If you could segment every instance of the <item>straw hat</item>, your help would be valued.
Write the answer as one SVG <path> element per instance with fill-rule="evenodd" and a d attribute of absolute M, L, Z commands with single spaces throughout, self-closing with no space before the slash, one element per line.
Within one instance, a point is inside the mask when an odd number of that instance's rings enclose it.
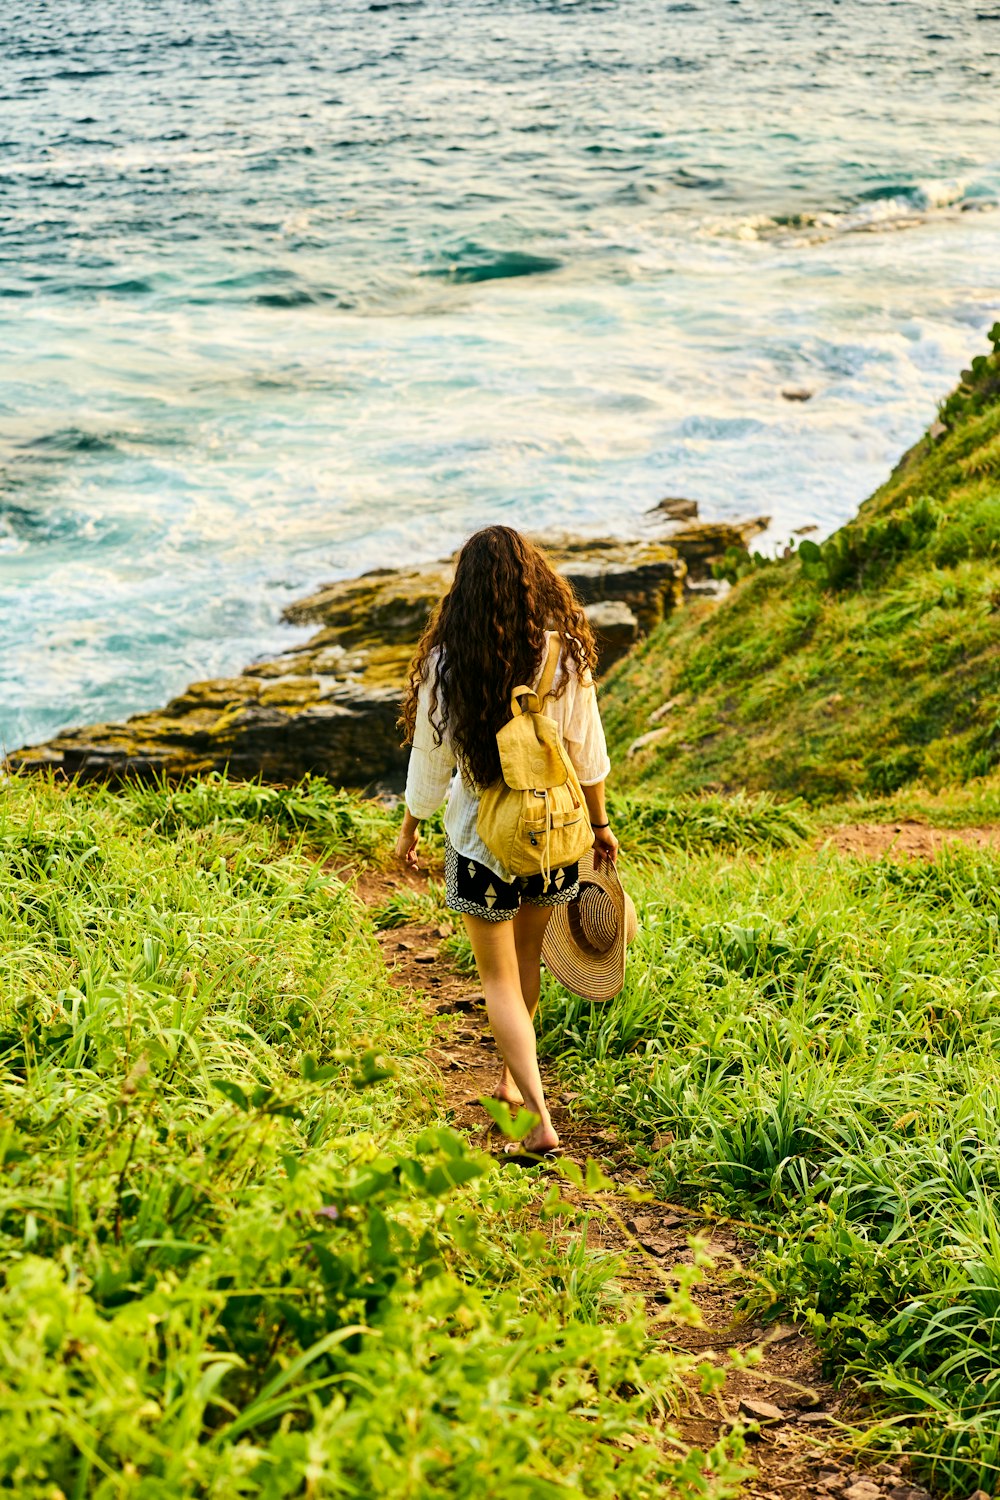
<path fill-rule="evenodd" d="M 623 888 L 615 866 L 609 859 L 602 860 L 600 870 L 594 868 L 593 850 L 589 850 L 579 859 L 580 893 L 574 901 L 554 908 L 544 936 L 542 955 L 547 968 L 567 989 L 583 998 L 598 1001 L 612 998 L 620 992 L 624 982 L 626 947 L 634 940 L 638 925 L 634 904 Z"/>

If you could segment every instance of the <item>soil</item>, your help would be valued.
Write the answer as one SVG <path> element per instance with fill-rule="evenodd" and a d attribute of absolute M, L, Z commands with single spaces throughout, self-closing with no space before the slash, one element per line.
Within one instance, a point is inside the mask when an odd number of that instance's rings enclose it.
<path fill-rule="evenodd" d="M 691 1237 L 702 1239 L 715 1264 L 693 1291 L 702 1326 L 661 1325 L 667 1346 L 700 1353 L 704 1359 L 724 1361 L 729 1350 L 760 1350 L 760 1360 L 753 1370 L 730 1372 L 718 1396 L 703 1396 L 692 1378 L 686 1408 L 677 1414 L 675 1427 L 689 1446 L 705 1449 L 735 1422 L 752 1420 L 750 1403 L 763 1404 L 759 1433 L 750 1436 L 746 1458 L 758 1471 L 744 1486 L 745 1500 L 881 1500 L 929 1500 L 927 1492 L 906 1477 L 898 1462 L 860 1471 L 842 1424 L 864 1422 L 862 1402 L 846 1382 L 838 1390 L 823 1374 L 819 1352 L 807 1334 L 787 1322 L 764 1326 L 740 1313 L 740 1303 L 749 1283 L 742 1264 L 754 1254 L 734 1223 L 660 1200 L 640 1204 L 606 1195 L 606 1211 L 594 1213 L 587 1230 L 591 1246 L 621 1255 L 620 1286 L 645 1298 L 652 1318 L 671 1281 L 671 1268 L 692 1264 Z M 500 1066 L 476 980 L 458 972 L 438 949 L 452 929 L 447 925 L 413 923 L 379 933 L 379 943 L 391 981 L 434 1018 L 436 1037 L 427 1059 L 438 1070 L 448 1119 L 480 1148 L 500 1153 L 501 1143 L 479 1100 L 493 1091 Z M 563 1089 L 552 1068 L 542 1065 L 546 1094 L 564 1154 L 582 1164 L 593 1158 L 616 1183 L 649 1191 L 643 1170 L 617 1135 L 573 1108 L 574 1097 Z M 402 888 L 425 889 L 428 872 L 402 870 L 388 874 L 366 873 L 356 878 L 356 891 L 368 906 L 377 906 Z M 539 1180 L 538 1207 L 549 1185 L 544 1167 L 533 1168 Z M 562 1197 L 583 1203 L 583 1196 L 563 1183 Z M 512 1163 L 507 1170 L 530 1170 Z"/>
<path fill-rule="evenodd" d="M 822 838 L 823 845 L 860 858 L 934 858 L 946 845 L 960 843 L 980 849 L 1000 848 L 1000 824 L 961 828 L 938 828 L 915 822 L 899 822 L 894 824 L 859 824 L 842 826 L 825 832 Z"/>

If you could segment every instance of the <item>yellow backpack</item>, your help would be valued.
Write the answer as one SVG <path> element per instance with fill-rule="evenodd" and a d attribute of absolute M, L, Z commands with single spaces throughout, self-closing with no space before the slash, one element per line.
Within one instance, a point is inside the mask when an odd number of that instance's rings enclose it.
<path fill-rule="evenodd" d="M 581 785 L 564 746 L 557 723 L 541 711 L 552 689 L 560 648 L 560 637 L 551 638 L 547 658 L 537 690 L 525 685 L 514 688 L 511 700 L 512 718 L 496 735 L 503 779 L 481 793 L 476 830 L 492 854 L 515 876 L 550 875 L 553 868 L 575 863 L 594 842 Z"/>

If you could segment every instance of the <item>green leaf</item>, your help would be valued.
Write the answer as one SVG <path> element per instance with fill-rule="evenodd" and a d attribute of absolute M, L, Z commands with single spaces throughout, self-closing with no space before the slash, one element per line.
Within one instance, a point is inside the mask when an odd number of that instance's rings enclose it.
<path fill-rule="evenodd" d="M 567 1158 L 561 1158 L 554 1164 L 559 1173 L 578 1189 L 583 1190 L 584 1186 L 583 1172 L 579 1164 Z"/>
<path fill-rule="evenodd" d="M 220 1432 L 217 1441 L 229 1442 L 258 1423 L 293 1408 L 298 1402 L 298 1397 L 293 1392 L 281 1403 L 274 1399 L 302 1374 L 311 1363 L 336 1346 L 355 1336 L 373 1333 L 366 1325 L 356 1324 L 336 1330 L 317 1341 L 295 1359 L 266 1385 L 243 1411 L 238 1419 Z M 301 1390 L 299 1396 L 306 1392 Z"/>
<path fill-rule="evenodd" d="M 509 1107 L 505 1101 L 501 1101 L 488 1096 L 481 1096 L 479 1102 L 493 1120 L 505 1137 L 512 1140 L 522 1140 L 538 1122 L 538 1117 L 521 1106 L 516 1117 L 512 1118 Z"/>
<path fill-rule="evenodd" d="M 390 1065 L 373 1049 L 367 1049 L 357 1061 L 356 1071 L 350 1075 L 350 1085 L 356 1089 L 364 1089 L 395 1076 L 396 1070 Z"/>
<path fill-rule="evenodd" d="M 541 1218 L 546 1219 L 566 1215 L 572 1215 L 579 1212 L 579 1206 L 563 1198 L 557 1184 L 553 1182 L 541 1206 Z"/>
<path fill-rule="evenodd" d="M 310 1053 L 304 1053 L 300 1060 L 300 1068 L 303 1079 L 308 1082 L 324 1082 L 338 1075 L 343 1070 L 338 1063 L 320 1065 L 314 1055 Z"/>
<path fill-rule="evenodd" d="M 224 1079 L 212 1080 L 212 1086 L 226 1098 L 244 1112 L 249 1112 L 250 1102 L 244 1090 L 232 1080 Z"/>
<path fill-rule="evenodd" d="M 428 1174 L 424 1185 L 427 1193 L 432 1196 L 438 1196 L 456 1187 L 475 1179 L 483 1174 L 487 1163 L 471 1158 L 451 1160 L 433 1167 Z"/>
<path fill-rule="evenodd" d="M 588 1158 L 586 1165 L 585 1187 L 588 1192 L 602 1192 L 616 1189 L 616 1184 L 604 1174 L 598 1163 L 592 1159 Z"/>

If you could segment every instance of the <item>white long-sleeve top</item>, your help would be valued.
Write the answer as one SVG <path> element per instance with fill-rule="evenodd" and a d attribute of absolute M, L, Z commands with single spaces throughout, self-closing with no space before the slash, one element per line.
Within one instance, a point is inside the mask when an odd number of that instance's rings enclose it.
<path fill-rule="evenodd" d="M 432 684 L 436 673 L 437 651 L 430 653 L 419 692 L 416 722 L 408 766 L 405 794 L 406 806 L 415 818 L 422 819 L 434 814 L 450 791 L 445 818 L 445 831 L 457 852 L 482 864 L 507 883 L 515 878 L 486 847 L 476 829 L 480 794 L 459 774 L 455 774 L 456 758 L 447 731 L 438 745 L 429 715 Z M 560 694 L 547 700 L 545 711 L 559 726 L 567 753 L 583 786 L 598 784 L 608 776 L 610 763 L 593 681 L 588 669 L 581 680 L 572 657 L 567 664 L 565 648 L 561 649 L 552 688 Z M 536 686 L 542 671 L 541 666 L 530 686 Z"/>

